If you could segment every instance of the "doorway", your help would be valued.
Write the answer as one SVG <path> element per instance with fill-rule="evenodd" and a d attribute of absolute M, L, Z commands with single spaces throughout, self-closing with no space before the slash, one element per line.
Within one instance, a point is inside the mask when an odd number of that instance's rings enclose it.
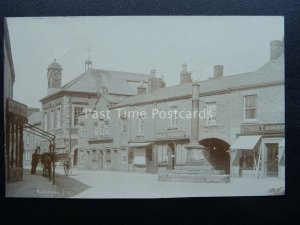
<path fill-rule="evenodd" d="M 267 176 L 270 177 L 277 177 L 278 175 L 278 144 L 266 144 L 267 148 Z"/>

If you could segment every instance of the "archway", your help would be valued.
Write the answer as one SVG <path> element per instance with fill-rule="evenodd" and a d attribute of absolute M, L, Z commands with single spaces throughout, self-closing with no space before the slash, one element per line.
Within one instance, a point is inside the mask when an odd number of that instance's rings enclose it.
<path fill-rule="evenodd" d="M 73 160 L 73 166 L 77 166 L 78 164 L 79 159 L 78 156 L 78 146 L 75 146 L 71 151 L 70 157 L 71 156 Z"/>
<path fill-rule="evenodd" d="M 206 150 L 206 154 L 205 154 L 207 158 L 217 171 L 218 170 L 224 170 L 226 174 L 230 174 L 230 156 L 228 152 L 226 151 L 229 149 L 230 145 L 226 142 L 220 139 L 216 138 L 208 138 L 200 141 L 200 144 L 204 146 Z"/>

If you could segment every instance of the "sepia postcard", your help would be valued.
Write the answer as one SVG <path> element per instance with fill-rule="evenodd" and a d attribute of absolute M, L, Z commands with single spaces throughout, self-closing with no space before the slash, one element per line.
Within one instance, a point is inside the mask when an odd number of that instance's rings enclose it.
<path fill-rule="evenodd" d="M 284 17 L 280 16 L 99 16 L 95 17 L 9 17 L 4 19 L 4 79 L 5 179 L 6 197 L 45 198 L 174 198 L 189 197 L 285 195 L 285 114 Z"/>

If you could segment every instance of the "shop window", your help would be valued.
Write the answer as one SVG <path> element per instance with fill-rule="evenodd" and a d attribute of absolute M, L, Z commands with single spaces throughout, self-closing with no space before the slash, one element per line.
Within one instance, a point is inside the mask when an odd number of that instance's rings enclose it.
<path fill-rule="evenodd" d="M 253 170 L 254 168 L 254 163 L 253 152 L 251 151 L 245 151 L 242 153 L 242 157 L 241 159 L 243 164 L 242 165 L 244 170 Z"/>

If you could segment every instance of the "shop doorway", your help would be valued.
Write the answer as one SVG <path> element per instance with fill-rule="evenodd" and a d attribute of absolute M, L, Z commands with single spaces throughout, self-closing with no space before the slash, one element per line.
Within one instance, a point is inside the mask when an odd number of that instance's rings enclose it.
<path fill-rule="evenodd" d="M 277 177 L 278 175 L 278 144 L 266 144 L 267 146 L 267 176 L 270 177 Z"/>
<path fill-rule="evenodd" d="M 73 165 L 73 166 L 77 166 L 78 164 L 78 148 L 76 148 L 74 152 Z"/>

